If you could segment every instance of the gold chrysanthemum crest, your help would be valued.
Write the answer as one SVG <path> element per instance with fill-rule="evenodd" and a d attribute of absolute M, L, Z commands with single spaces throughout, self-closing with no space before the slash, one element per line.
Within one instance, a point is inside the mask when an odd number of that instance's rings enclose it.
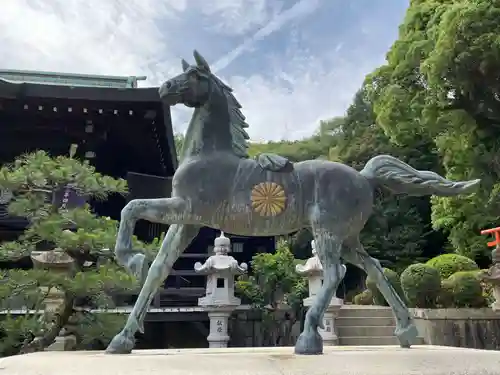
<path fill-rule="evenodd" d="M 251 201 L 253 210 L 262 216 L 275 216 L 281 213 L 285 209 L 286 197 L 283 187 L 276 183 L 272 182 L 265 182 L 255 185 L 251 192 Z"/>

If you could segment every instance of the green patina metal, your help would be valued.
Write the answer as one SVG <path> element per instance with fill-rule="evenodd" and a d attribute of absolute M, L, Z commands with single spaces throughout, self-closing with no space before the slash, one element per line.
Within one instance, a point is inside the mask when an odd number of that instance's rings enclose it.
<path fill-rule="evenodd" d="M 137 88 L 138 81 L 147 79 L 145 76 L 118 76 L 96 75 L 65 73 L 23 70 L 6 70 L 0 70 L 0 79 L 12 82 L 21 83 L 27 83 L 44 84 L 68 86 L 98 87 L 113 88 Z"/>
<path fill-rule="evenodd" d="M 172 194 L 153 199 L 133 199 L 123 208 L 115 248 L 116 260 L 143 282 L 143 287 L 123 330 L 114 337 L 107 349 L 107 353 L 130 353 L 134 346 L 135 332 L 144 330 L 143 321 L 160 285 L 170 273 L 175 262 L 196 236 L 203 225 L 229 233 L 245 236 L 269 236 L 286 235 L 307 227 L 313 233 L 317 253 L 323 267 L 324 281 L 305 317 L 303 330 L 296 342 L 295 354 L 322 354 L 323 342 L 317 328 L 324 328 L 323 316 L 345 273 L 341 260 L 363 269 L 377 284 L 378 288 L 394 312 L 396 325 L 395 333 L 402 347 L 409 347 L 415 342 L 418 332 L 408 308 L 385 277 L 380 263 L 366 252 L 359 240 L 359 234 L 373 211 L 374 189 L 383 188 L 398 194 L 452 196 L 472 193 L 480 181 L 451 181 L 433 172 L 417 170 L 397 158 L 386 155 L 375 156 L 359 171 L 345 165 L 324 160 L 314 160 L 292 163 L 286 158 L 273 154 L 264 154 L 252 160 L 247 153 L 248 139 L 247 124 L 231 88 L 213 74 L 207 62 L 196 50 L 193 54 L 195 65 L 182 60 L 182 73 L 166 81 L 159 89 L 160 98 L 164 105 L 183 105 L 194 109 L 186 134 L 179 164 L 172 179 Z M 144 253 L 132 247 L 134 230 L 137 221 L 141 219 L 170 226 L 151 268 Z"/>

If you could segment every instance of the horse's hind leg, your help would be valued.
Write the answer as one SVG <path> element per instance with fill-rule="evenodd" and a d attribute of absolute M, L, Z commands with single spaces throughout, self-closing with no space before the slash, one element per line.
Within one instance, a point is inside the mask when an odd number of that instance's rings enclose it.
<path fill-rule="evenodd" d="M 397 336 L 401 346 L 409 348 L 416 340 L 418 332 L 414 324 L 409 311 L 406 305 L 396 292 L 384 275 L 383 270 L 378 260 L 369 256 L 369 255 L 364 249 L 358 237 L 346 240 L 344 244 L 345 246 L 342 250 L 342 256 L 343 260 L 357 266 L 365 271 L 369 276 L 375 280 L 380 291 L 392 309 L 396 320 L 396 326 L 395 335 Z"/>
<path fill-rule="evenodd" d="M 313 231 L 317 252 L 323 268 L 324 281 L 321 289 L 317 295 L 312 306 L 308 310 L 306 314 L 304 328 L 296 343 L 295 350 L 295 354 L 322 354 L 323 350 L 323 342 L 322 338 L 318 332 L 317 327 L 323 327 L 322 321 L 324 313 L 345 274 L 345 267 L 340 262 L 340 255 L 343 239 L 339 236 L 320 228 L 314 228 L 313 224 Z"/>

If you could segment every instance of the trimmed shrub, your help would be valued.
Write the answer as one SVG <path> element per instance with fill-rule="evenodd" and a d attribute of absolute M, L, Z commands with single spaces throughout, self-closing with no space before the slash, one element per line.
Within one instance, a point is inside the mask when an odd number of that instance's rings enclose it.
<path fill-rule="evenodd" d="M 431 308 L 436 307 L 438 297 L 441 291 L 441 279 L 438 271 L 434 268 L 422 263 L 417 263 L 410 266 L 403 271 L 400 278 L 401 286 L 410 307 Z"/>
<path fill-rule="evenodd" d="M 368 289 L 356 295 L 353 299 L 353 303 L 357 305 L 372 305 L 373 303 L 373 299 L 372 292 Z"/>
<path fill-rule="evenodd" d="M 445 280 L 455 273 L 461 271 L 472 271 L 479 270 L 478 265 L 474 261 L 467 257 L 461 255 L 455 254 L 443 254 L 435 257 L 427 261 L 426 264 L 438 270 L 441 280 Z"/>
<path fill-rule="evenodd" d="M 376 281 L 368 276 L 366 282 L 367 287 L 371 292 L 373 296 L 373 303 L 376 305 L 385 306 L 389 305 L 382 294 L 379 290 L 377 286 Z M 388 279 L 389 283 L 400 297 L 404 299 L 404 294 L 402 290 L 400 281 L 399 276 L 396 272 L 388 268 L 383 269 L 384 276 Z"/>
<path fill-rule="evenodd" d="M 363 291 L 358 288 L 354 289 L 351 289 L 346 292 L 344 299 L 344 303 L 354 303 L 354 298 Z"/>
<path fill-rule="evenodd" d="M 445 303 L 445 307 L 452 307 L 459 308 L 464 307 L 475 308 L 484 307 L 488 304 L 483 296 L 483 293 L 481 283 L 478 277 L 478 271 L 459 271 L 450 276 L 450 277 L 442 282 L 442 287 L 443 303 Z"/>
<path fill-rule="evenodd" d="M 438 296 L 437 301 L 437 307 L 442 308 L 450 308 L 454 306 L 453 293 L 453 283 L 447 279 L 441 282 L 441 290 Z"/>

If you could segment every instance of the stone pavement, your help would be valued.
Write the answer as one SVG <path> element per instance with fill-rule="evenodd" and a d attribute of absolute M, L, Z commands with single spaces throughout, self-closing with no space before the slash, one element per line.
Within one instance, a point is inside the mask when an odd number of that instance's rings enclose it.
<path fill-rule="evenodd" d="M 150 350 L 137 351 L 129 355 L 107 355 L 102 352 L 43 352 L 0 359 L 0 375 L 136 375 L 140 374 L 155 375 L 327 375 L 490 375 L 500 375 L 500 352 L 469 349 L 431 346 L 416 346 L 408 350 L 393 346 L 375 347 L 337 347 L 325 347 L 325 354 L 320 356 L 297 356 L 293 354 L 293 348 L 240 348 L 218 349 Z"/>

